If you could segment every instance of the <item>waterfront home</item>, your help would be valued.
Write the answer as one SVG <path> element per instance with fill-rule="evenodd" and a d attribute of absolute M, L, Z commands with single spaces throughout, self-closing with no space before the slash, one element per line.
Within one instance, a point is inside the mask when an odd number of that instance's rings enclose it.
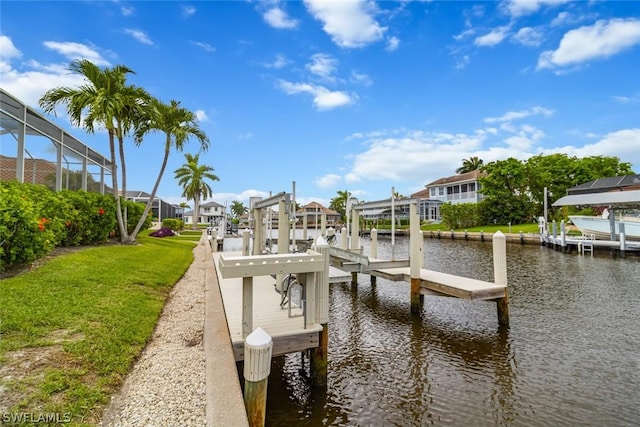
<path fill-rule="evenodd" d="M 487 175 L 486 173 L 477 170 L 466 173 L 440 178 L 426 185 L 424 190 L 414 193 L 409 197 L 419 200 L 420 219 L 435 222 L 441 221 L 440 206 L 444 203 L 449 202 L 453 204 L 462 203 L 477 203 L 483 199 L 483 195 L 479 193 L 480 185 L 479 179 Z"/>
<path fill-rule="evenodd" d="M 200 211 L 197 216 L 196 223 L 203 224 L 205 223 L 217 225 L 221 224 L 224 220 L 226 214 L 224 206 L 214 201 L 208 202 L 200 205 Z M 194 223 L 194 210 L 183 213 L 183 220 L 185 225 Z"/>
<path fill-rule="evenodd" d="M 302 220 L 302 217 L 306 216 L 308 225 L 312 225 L 319 226 L 320 219 L 320 215 L 325 214 L 326 216 L 326 225 L 334 227 L 341 221 L 341 215 L 337 212 L 325 207 L 314 201 L 296 210 L 296 217 Z"/>

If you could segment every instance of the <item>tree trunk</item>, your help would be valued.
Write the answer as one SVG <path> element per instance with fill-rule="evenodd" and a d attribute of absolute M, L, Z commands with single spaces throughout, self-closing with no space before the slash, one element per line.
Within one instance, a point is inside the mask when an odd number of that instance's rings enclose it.
<path fill-rule="evenodd" d="M 194 220 L 192 228 L 193 230 L 197 230 L 198 229 L 199 209 L 200 205 L 199 201 L 200 197 L 200 194 L 196 194 L 194 197 Z"/>
<path fill-rule="evenodd" d="M 112 166 L 112 191 L 116 204 L 116 214 L 118 225 L 120 231 L 121 237 L 121 242 L 126 244 L 126 239 L 128 238 L 126 225 L 123 220 L 120 199 L 120 195 L 118 190 L 117 169 L 117 165 L 115 151 L 114 130 L 109 128 L 108 132 L 109 138 L 109 143 Z"/>

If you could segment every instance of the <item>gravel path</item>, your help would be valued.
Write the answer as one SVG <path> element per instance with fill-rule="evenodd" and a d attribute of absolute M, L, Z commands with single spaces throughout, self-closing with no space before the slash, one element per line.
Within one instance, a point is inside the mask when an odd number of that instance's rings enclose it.
<path fill-rule="evenodd" d="M 104 414 L 100 426 L 202 426 L 206 425 L 205 402 L 205 356 L 203 342 L 205 307 L 206 262 L 210 262 L 210 253 L 202 240 L 194 250 L 194 260 L 182 279 L 174 287 L 161 315 L 151 340 L 127 377 L 119 393 L 113 397 Z"/>

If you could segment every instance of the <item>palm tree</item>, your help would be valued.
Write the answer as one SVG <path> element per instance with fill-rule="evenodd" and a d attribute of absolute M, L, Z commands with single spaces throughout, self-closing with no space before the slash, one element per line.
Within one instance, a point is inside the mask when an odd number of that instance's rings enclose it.
<path fill-rule="evenodd" d="M 244 206 L 243 202 L 237 201 L 233 201 L 231 205 L 230 209 L 232 213 L 235 218 L 239 218 L 244 214 L 248 212 L 248 208 Z"/>
<path fill-rule="evenodd" d="M 170 104 L 165 104 L 156 99 L 152 99 L 153 109 L 147 118 L 142 118 L 136 123 L 135 140 L 136 145 L 141 145 L 144 135 L 153 131 L 159 131 L 165 134 L 165 144 L 163 161 L 159 173 L 144 211 L 130 237 L 134 239 L 140 230 L 151 207 L 166 167 L 172 146 L 178 151 L 182 151 L 185 144 L 192 136 L 200 142 L 201 151 L 207 151 L 209 142 L 208 137 L 200 128 L 196 115 L 192 112 L 180 106 L 180 102 L 171 99 Z"/>
<path fill-rule="evenodd" d="M 329 208 L 341 214 L 342 221 L 346 221 L 346 204 L 347 200 L 350 196 L 350 194 L 347 190 L 343 191 L 338 190 L 337 193 L 338 195 L 330 200 Z"/>
<path fill-rule="evenodd" d="M 178 184 L 183 187 L 183 196 L 188 198 L 194 200 L 194 213 L 193 230 L 197 229 L 200 203 L 201 197 L 204 201 L 213 194 L 211 188 L 205 180 L 219 181 L 219 178 L 213 173 L 214 169 L 207 165 L 199 165 L 199 154 L 194 155 L 187 153 L 185 155 L 186 163 L 179 168 L 175 170 L 175 178 L 178 179 Z"/>
<path fill-rule="evenodd" d="M 456 169 L 456 173 L 459 174 L 465 173 L 480 169 L 484 164 L 483 160 L 476 156 L 474 156 L 467 159 L 462 159 L 462 165 L 460 168 Z"/>
<path fill-rule="evenodd" d="M 53 88 L 45 93 L 39 100 L 39 104 L 46 113 L 55 113 L 55 108 L 60 104 L 65 106 L 72 125 L 82 128 L 89 133 L 94 134 L 96 125 L 107 129 L 112 167 L 112 189 L 117 208 L 116 213 L 122 243 L 130 243 L 125 219 L 122 213 L 118 183 L 117 164 L 115 150 L 115 138 L 123 147 L 123 137 L 130 130 L 132 123 L 132 116 L 142 115 L 143 111 L 148 108 L 149 94 L 143 89 L 126 83 L 126 76 L 134 71 L 123 65 L 117 65 L 111 68 L 100 68 L 91 62 L 85 59 L 72 61 L 68 70 L 81 75 L 85 78 L 86 83 L 78 88 L 64 87 Z M 123 182 L 123 188 L 126 188 L 126 166 L 124 162 L 124 152 L 122 147 L 120 151 Z"/>

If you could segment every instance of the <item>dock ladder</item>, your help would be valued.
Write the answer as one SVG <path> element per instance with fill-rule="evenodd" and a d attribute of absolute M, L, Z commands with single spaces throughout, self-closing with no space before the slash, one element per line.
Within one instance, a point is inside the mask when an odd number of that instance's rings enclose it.
<path fill-rule="evenodd" d="M 589 234 L 591 235 L 584 235 L 583 234 L 582 239 L 578 244 L 578 253 L 582 254 L 586 254 L 586 252 L 590 252 L 591 256 L 593 256 L 594 246 L 594 242 L 595 238 L 594 234 Z"/>

